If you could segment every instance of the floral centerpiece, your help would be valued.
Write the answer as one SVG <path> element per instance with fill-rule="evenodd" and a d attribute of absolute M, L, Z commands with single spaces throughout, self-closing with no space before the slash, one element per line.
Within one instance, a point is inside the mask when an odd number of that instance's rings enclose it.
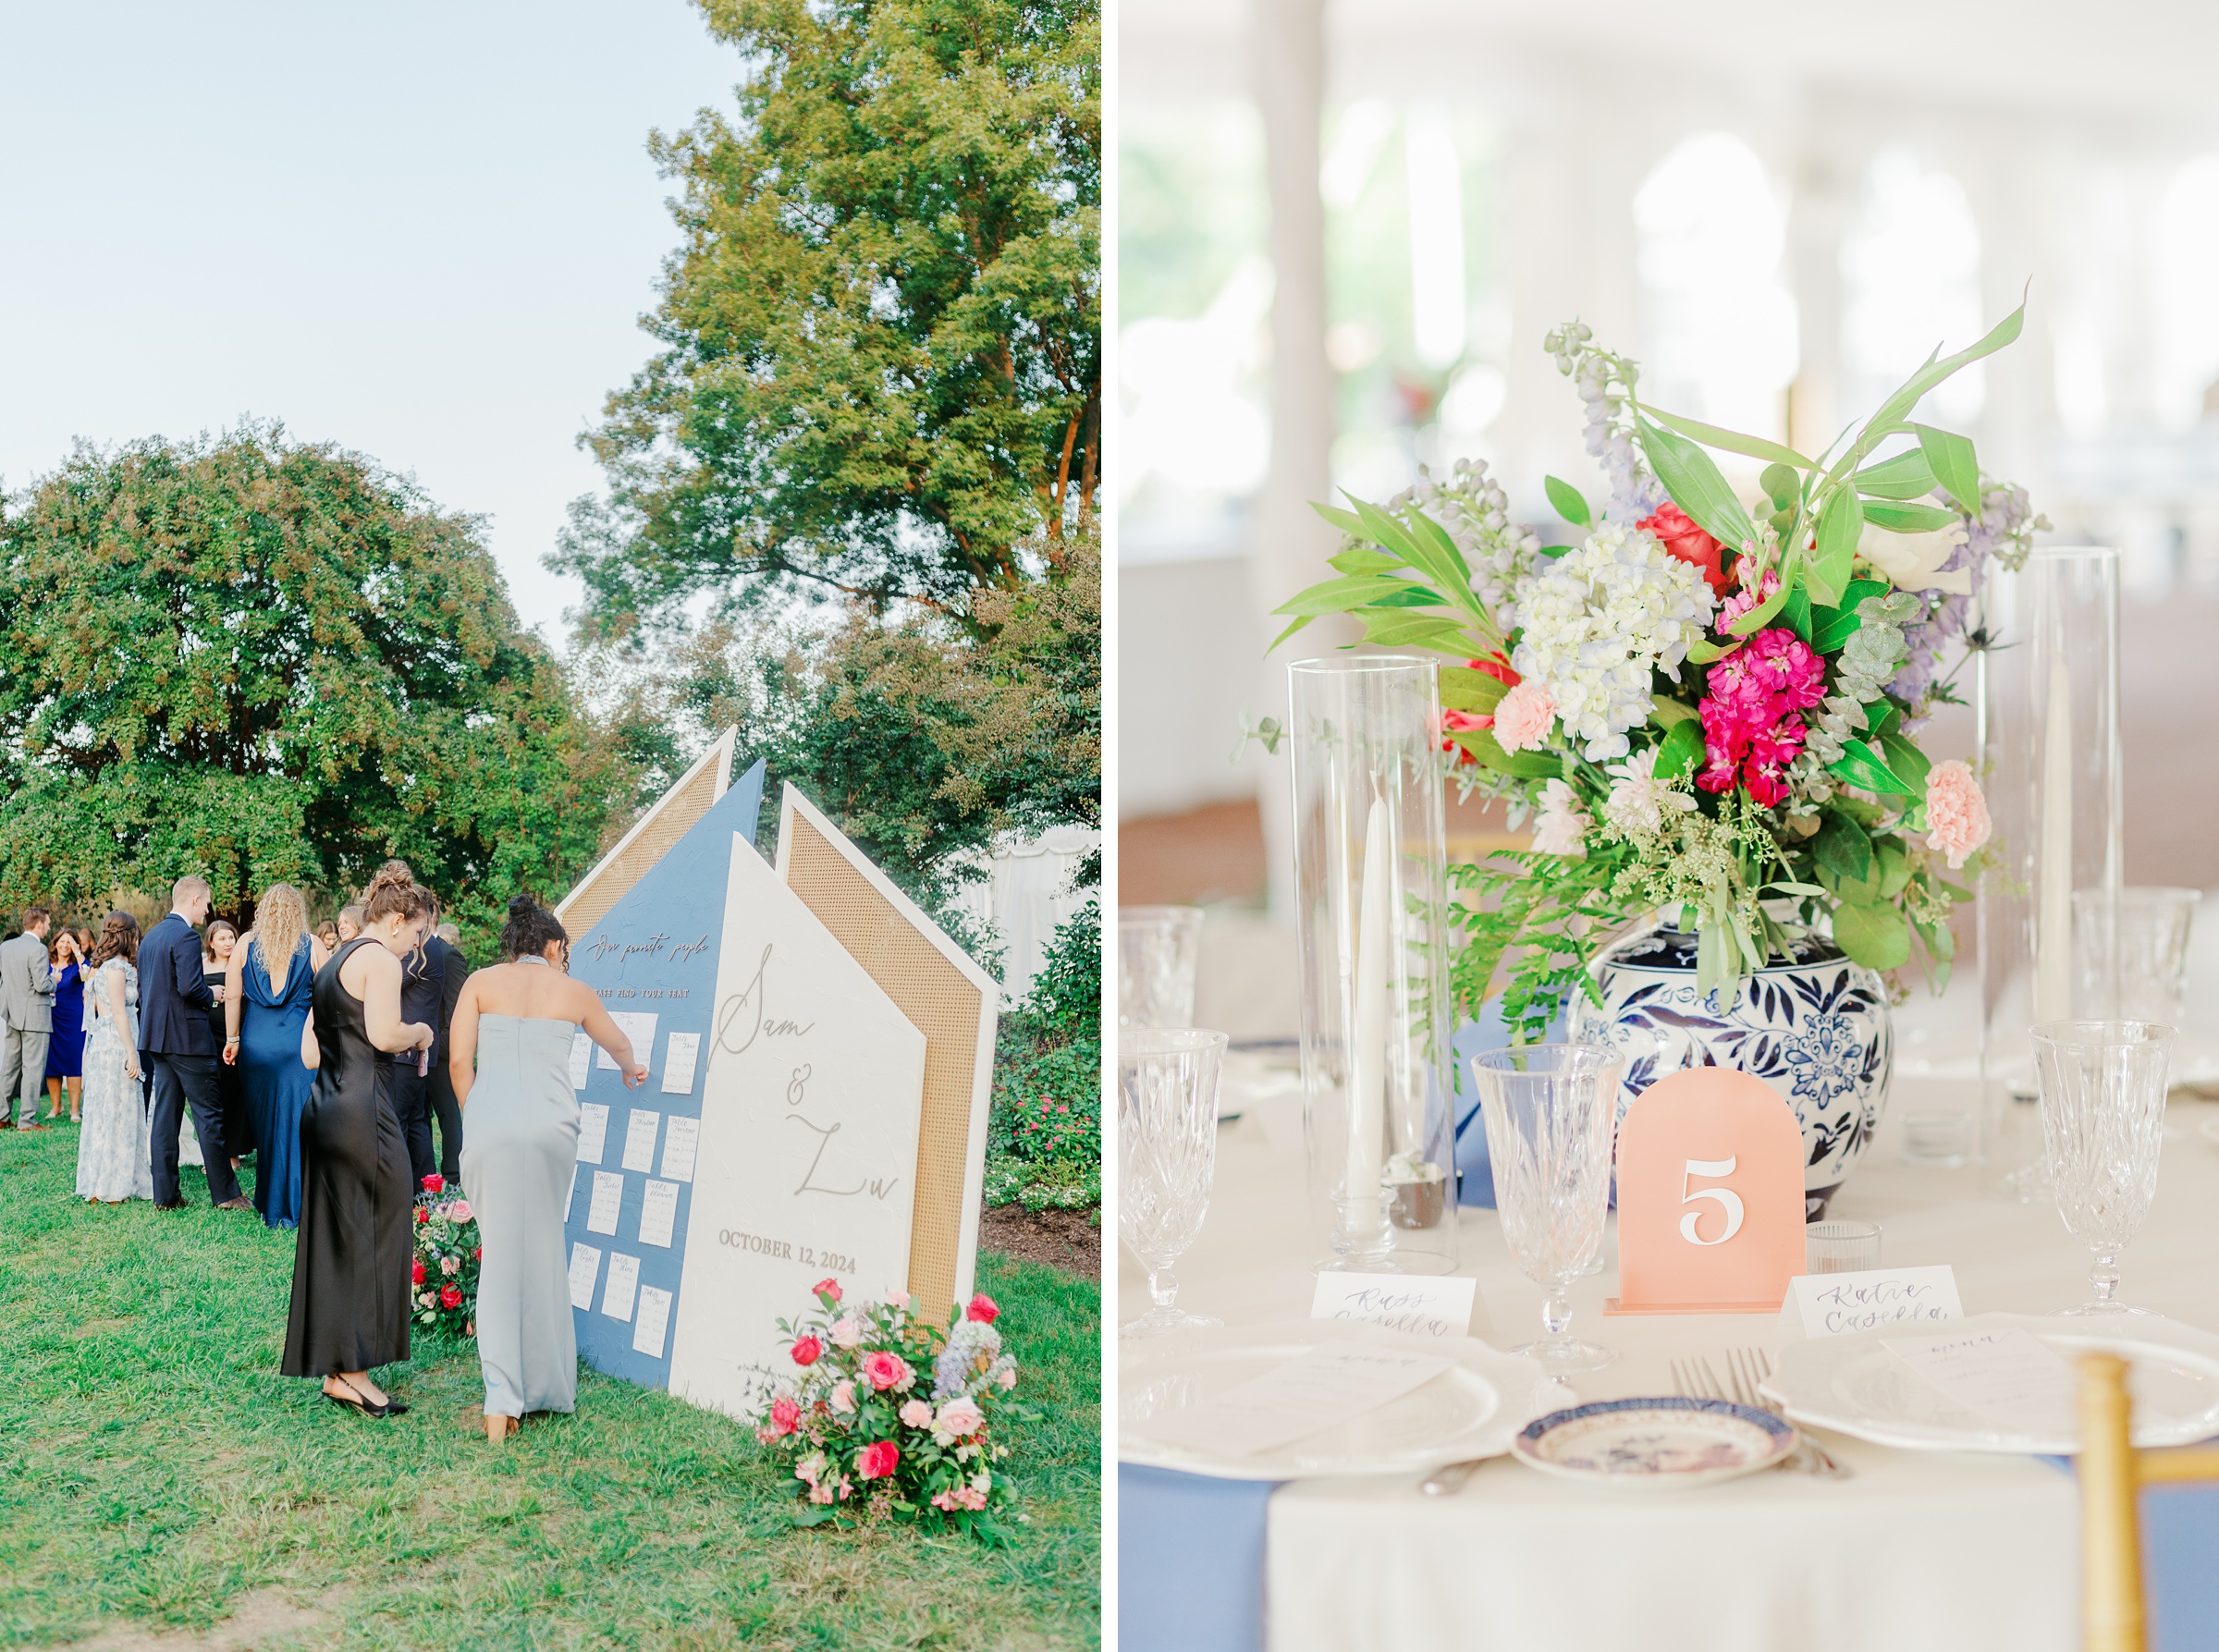
<path fill-rule="evenodd" d="M 1980 780 L 1964 761 L 1931 761 L 1919 732 L 1935 705 L 1957 699 L 1944 655 L 1983 646 L 1976 603 L 1987 558 L 2017 567 L 2040 527 L 2023 492 L 1983 474 L 1969 439 L 1911 419 L 1919 400 L 1955 372 L 2017 338 L 2024 306 L 1968 349 L 1927 362 L 1870 416 L 1816 456 L 1654 409 L 1638 399 L 1637 363 L 1600 348 L 1578 322 L 1550 334 L 1546 344 L 1586 403 L 1588 445 L 1610 480 L 1602 511 L 1553 476 L 1546 490 L 1580 542 L 1549 546 L 1511 519 L 1502 489 L 1470 461 L 1385 504 L 1318 508 L 1347 535 L 1328 579 L 1283 605 L 1288 637 L 1322 615 L 1353 615 L 1372 644 L 1442 654 L 1443 752 L 1467 792 L 1502 798 L 1533 826 L 1532 848 L 1453 870 L 1478 898 L 1454 913 L 1464 932 L 1453 980 L 1463 1014 L 1498 989 L 1515 1037 L 1539 1038 L 1576 992 L 1600 999 L 1588 969 L 1600 948 L 1649 912 L 1666 912 L 1697 936 L 1697 979 L 1704 994 L 1725 992 L 1817 930 L 1858 964 L 1899 980 L 1918 947 L 1938 988 L 1953 957 L 1949 913 L 1992 852 Z M 1730 486 L 1709 448 L 1763 461 L 1753 507 Z"/>
<path fill-rule="evenodd" d="M 411 1270 L 412 1304 L 418 1324 L 445 1327 L 466 1336 L 474 1336 L 474 1310 L 482 1256 L 482 1242 L 471 1205 L 458 1193 L 449 1197 L 445 1178 L 434 1173 L 423 1178 L 414 1210 L 414 1254 Z"/>
<path fill-rule="evenodd" d="M 1024 1414 L 1010 1401 L 1019 1368 L 994 1328 L 999 1307 L 984 1293 L 952 1313 L 946 1332 L 911 1314 L 907 1293 L 896 1291 L 886 1301 L 846 1307 L 838 1279 L 827 1278 L 813 1288 L 817 1309 L 796 1321 L 779 1320 L 792 1370 L 774 1376 L 755 1432 L 758 1441 L 791 1461 L 802 1502 L 797 1524 L 853 1523 L 883 1516 L 936 1522 L 994 1542 L 1007 1537 L 998 1519 L 1012 1497 L 1008 1475 L 995 1466 L 1009 1451 L 997 1437 L 1004 1421 Z"/>

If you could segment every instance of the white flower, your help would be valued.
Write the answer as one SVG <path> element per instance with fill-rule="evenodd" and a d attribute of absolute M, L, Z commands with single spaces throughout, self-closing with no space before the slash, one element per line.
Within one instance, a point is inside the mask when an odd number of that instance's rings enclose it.
<path fill-rule="evenodd" d="M 1518 586 L 1530 577 L 1541 560 L 1539 538 L 1511 519 L 1507 496 L 1480 459 L 1458 459 L 1445 481 L 1435 481 L 1427 466 L 1420 466 L 1418 482 L 1391 503 L 1391 509 L 1413 504 L 1445 530 L 1463 556 L 1471 573 L 1471 588 L 1507 631 L 1518 624 L 1514 597 Z"/>
<path fill-rule="evenodd" d="M 1867 523 L 1860 535 L 1857 554 L 1888 578 L 1899 589 L 1913 592 L 1934 590 L 1959 595 L 1970 594 L 1972 573 L 1968 568 L 1943 570 L 1969 534 L 1967 527 L 1961 524 L 1923 533 L 1900 534 Z"/>
<path fill-rule="evenodd" d="M 1569 784 L 1560 778 L 1547 781 L 1535 818 L 1533 847 L 1537 851 L 1571 856 L 1584 855 L 1584 838 L 1591 825 L 1588 815 L 1579 808 L 1577 797 Z"/>
<path fill-rule="evenodd" d="M 1651 714 L 1651 673 L 1661 667 L 1674 678 L 1689 646 L 1703 637 L 1714 609 L 1713 594 L 1697 569 L 1669 554 L 1648 532 L 1616 525 L 1603 527 L 1526 583 L 1517 593 L 1523 632 L 1512 660 L 1522 676 L 1539 680 L 1552 700 L 1566 740 L 1582 742 L 1590 762 L 1624 757 L 1631 748 L 1624 732 L 1645 722 Z"/>
<path fill-rule="evenodd" d="M 1661 828 L 1667 813 L 1691 813 L 1696 807 L 1693 798 L 1653 777 L 1658 752 L 1654 747 L 1610 767 L 1607 772 L 1615 777 L 1602 809 L 1608 821 L 1624 834 L 1653 835 Z"/>

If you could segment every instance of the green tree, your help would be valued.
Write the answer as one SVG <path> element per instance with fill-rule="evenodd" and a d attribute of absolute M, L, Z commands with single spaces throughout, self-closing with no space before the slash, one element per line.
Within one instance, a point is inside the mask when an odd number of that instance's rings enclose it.
<path fill-rule="evenodd" d="M 556 661 L 520 628 L 472 519 L 436 510 L 415 487 L 335 447 L 293 444 L 273 424 L 182 445 L 152 438 L 105 452 L 81 447 L 0 521 L 0 904 L 39 897 L 86 904 L 119 887 L 160 892 L 188 870 L 209 876 L 219 910 L 236 911 L 277 878 L 334 890 L 357 887 L 382 858 L 400 854 L 469 921 L 484 924 L 521 887 L 557 896 L 596 850 L 609 797 L 628 789 L 631 773 L 610 741 L 576 715 Z"/>
<path fill-rule="evenodd" d="M 608 501 L 580 500 L 554 565 L 585 581 L 588 627 L 608 636 L 673 616 L 684 599 L 706 591 L 728 611 L 778 587 L 839 591 L 879 607 L 899 595 L 962 615 L 975 589 L 1023 585 L 1020 542 L 1037 533 L 1052 562 L 1067 528 L 1089 512 L 1099 472 L 1099 0 L 700 0 L 714 33 L 741 49 L 748 67 L 736 121 L 705 111 L 688 132 L 652 139 L 653 153 L 682 191 L 674 206 L 685 241 L 667 263 L 662 303 L 646 324 L 663 349 L 608 408 L 590 444 L 611 482 Z"/>

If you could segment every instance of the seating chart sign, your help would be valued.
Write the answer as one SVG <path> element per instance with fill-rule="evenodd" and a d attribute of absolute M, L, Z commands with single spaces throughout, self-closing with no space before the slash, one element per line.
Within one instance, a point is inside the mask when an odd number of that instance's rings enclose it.
<path fill-rule="evenodd" d="M 692 1218 L 683 1240 L 684 1284 L 672 1311 L 670 1390 L 701 1404 L 744 1416 L 755 1410 L 765 1376 L 785 1363 L 787 1343 L 775 1322 L 805 1309 L 813 1284 L 834 1276 L 853 1301 L 882 1298 L 908 1282 L 925 1079 L 926 1036 L 743 838 L 731 838 L 712 1030 L 703 1047 L 699 1137 L 693 1149 Z"/>

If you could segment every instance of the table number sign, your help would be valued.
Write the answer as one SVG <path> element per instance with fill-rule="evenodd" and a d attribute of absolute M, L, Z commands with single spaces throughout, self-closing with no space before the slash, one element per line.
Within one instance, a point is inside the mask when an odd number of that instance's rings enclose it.
<path fill-rule="evenodd" d="M 1752 1074 L 1707 1066 L 1673 1073 L 1641 1093 L 1619 1124 L 1616 1158 L 1621 1295 L 1605 1303 L 1606 1314 L 1778 1313 L 1792 1278 L 1806 1271 L 1802 1137 L 1796 1116 L 1775 1091 Z"/>

